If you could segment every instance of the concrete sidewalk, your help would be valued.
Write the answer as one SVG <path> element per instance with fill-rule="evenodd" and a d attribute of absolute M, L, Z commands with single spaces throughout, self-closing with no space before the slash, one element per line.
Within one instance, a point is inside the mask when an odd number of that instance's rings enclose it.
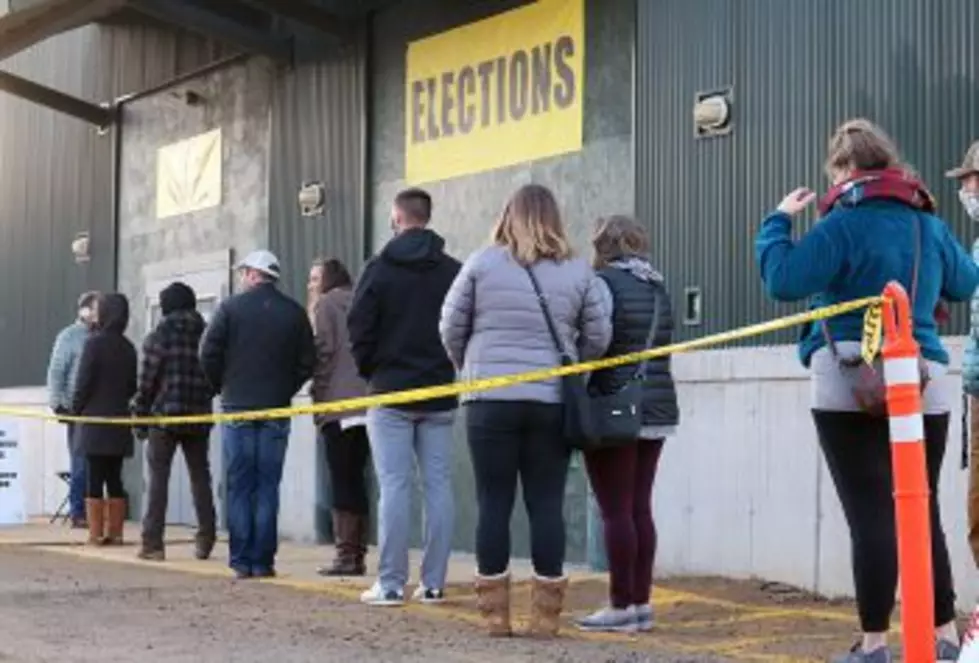
<path fill-rule="evenodd" d="M 846 649 L 853 636 L 855 621 L 853 606 L 848 602 L 830 602 L 797 589 L 756 581 L 739 581 L 716 578 L 657 578 L 651 601 L 657 616 L 655 633 L 635 636 L 577 632 L 570 621 L 604 604 L 607 599 L 607 577 L 573 565 L 567 569 L 571 580 L 566 603 L 564 637 L 575 640 L 630 642 L 641 649 L 649 645 L 661 646 L 693 656 L 712 655 L 731 660 L 768 662 L 785 660 L 800 661 L 823 660 Z M 50 525 L 45 521 L 35 521 L 20 527 L 0 528 L 0 547 L 26 548 L 104 562 L 218 578 L 233 578 L 227 566 L 227 540 L 220 540 L 210 561 L 193 559 L 193 530 L 185 527 L 168 527 L 166 562 L 148 562 L 138 559 L 139 524 L 127 522 L 124 547 L 90 547 L 83 544 L 88 533 L 59 524 Z M 304 545 L 282 541 L 277 558 L 278 577 L 244 582 L 316 593 L 353 604 L 374 579 L 371 575 L 359 578 L 328 578 L 317 575 L 316 568 L 333 560 L 332 546 Z M 482 627 L 473 590 L 474 557 L 470 554 L 454 553 L 450 563 L 446 605 L 430 606 L 410 602 L 401 609 L 428 618 Z M 529 615 L 531 566 L 527 560 L 513 560 L 511 568 L 514 576 L 513 615 L 517 630 L 525 626 Z M 413 582 L 417 582 L 420 552 L 411 551 Z M 369 572 L 376 570 L 376 551 L 372 548 L 367 561 Z"/>

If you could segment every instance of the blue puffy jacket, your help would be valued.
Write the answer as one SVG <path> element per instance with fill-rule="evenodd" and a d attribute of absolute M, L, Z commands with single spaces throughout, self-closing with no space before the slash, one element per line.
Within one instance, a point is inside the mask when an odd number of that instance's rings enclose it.
<path fill-rule="evenodd" d="M 968 338 L 962 367 L 963 377 L 963 388 L 969 395 L 979 397 L 979 289 L 971 298 L 970 311 L 970 333 Z M 972 250 L 973 259 L 979 264 L 979 239 L 974 244 Z"/>

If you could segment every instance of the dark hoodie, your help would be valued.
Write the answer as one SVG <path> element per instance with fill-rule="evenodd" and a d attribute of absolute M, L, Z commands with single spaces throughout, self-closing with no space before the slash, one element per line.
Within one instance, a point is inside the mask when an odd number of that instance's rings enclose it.
<path fill-rule="evenodd" d="M 137 355 L 134 346 L 124 335 L 129 319 L 129 306 L 124 294 L 110 293 L 100 297 L 97 308 L 98 324 L 86 342 L 80 359 L 73 400 L 73 413 L 85 416 L 108 417 L 129 417 L 129 403 L 136 389 L 137 371 Z M 133 451 L 132 431 L 128 426 L 87 424 L 79 424 L 75 441 L 79 451 L 87 455 L 131 457 Z"/>
<path fill-rule="evenodd" d="M 448 290 L 460 269 L 460 263 L 444 252 L 444 240 L 432 230 L 419 228 L 404 231 L 390 241 L 379 254 L 367 264 L 357 285 L 348 320 L 352 349 L 359 373 L 369 384 L 371 392 L 376 394 L 451 383 L 455 378 L 455 372 L 441 341 L 438 329 L 442 303 Z M 404 405 L 402 409 L 422 411 L 444 411 L 457 407 L 457 398 L 448 398 Z"/>
<path fill-rule="evenodd" d="M 202 370 L 198 356 L 199 343 L 205 328 L 205 321 L 195 309 L 195 303 L 192 299 L 187 303 L 169 311 L 144 341 L 139 383 L 132 405 L 133 412 L 136 416 L 207 414 L 211 413 L 214 394 Z M 176 434 L 197 437 L 208 437 L 210 424 L 177 426 L 159 426 Z"/>

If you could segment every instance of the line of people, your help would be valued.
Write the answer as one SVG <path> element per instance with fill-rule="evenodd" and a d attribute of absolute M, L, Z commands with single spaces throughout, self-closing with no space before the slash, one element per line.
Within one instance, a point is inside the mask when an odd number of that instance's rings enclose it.
<path fill-rule="evenodd" d="M 567 354 L 573 361 L 612 356 L 670 342 L 674 322 L 665 281 L 649 262 L 648 236 L 641 223 L 619 215 L 597 220 L 592 236 L 593 264 L 574 256 L 553 194 L 536 183 L 521 188 L 507 202 L 485 246 L 460 263 L 445 252 L 445 240 L 431 229 L 432 199 L 421 189 L 407 189 L 395 197 L 390 220 L 393 235 L 355 282 L 339 260 L 319 260 L 311 268 L 305 309 L 278 290 L 279 261 L 267 251 L 253 252 L 239 264 L 243 291 L 223 301 L 206 328 L 185 285 L 175 283 L 160 297 L 164 318 L 146 340 L 138 382 L 135 351 L 123 335 L 129 314 L 124 296 L 83 296 L 77 323 L 58 336 L 50 374 L 52 406 L 59 413 L 104 415 L 209 413 L 215 393 L 226 412 L 287 406 L 306 380 L 317 403 L 553 367 Z M 809 188 L 796 189 L 762 222 L 756 241 L 756 255 L 765 289 L 774 299 L 825 305 L 876 294 L 897 278 L 912 294 L 916 338 L 922 349 L 924 420 L 931 497 L 937 657 L 952 661 L 959 653 L 950 565 L 938 508 L 938 482 L 951 408 L 941 384 L 950 359 L 937 332 L 948 302 L 969 300 L 979 284 L 979 268 L 937 214 L 934 199 L 885 133 L 867 120 L 854 120 L 841 125 L 830 140 L 825 164 L 831 190 L 819 200 L 819 221 L 795 240 L 791 221 L 818 198 Z M 337 557 L 319 571 L 325 575 L 365 575 L 369 512 L 366 470 L 371 461 L 379 483 L 377 579 L 361 598 L 371 605 L 401 605 L 409 582 L 410 499 L 417 466 L 424 496 L 424 553 L 414 599 L 432 604 L 444 600 L 454 521 L 453 454 L 457 398 L 439 399 L 315 418 L 330 464 Z M 556 379 L 463 395 L 461 404 L 476 488 L 476 591 L 489 634 L 510 635 L 510 520 L 519 481 L 529 521 L 533 565 L 531 632 L 547 637 L 557 633 L 566 589 L 564 499 L 571 449 L 565 434 L 561 382 Z M 800 340 L 800 360 L 811 372 L 813 420 L 851 533 L 854 578 L 863 639 L 842 659 L 853 663 L 890 661 L 886 638 L 898 578 L 887 419 L 881 410 L 879 373 L 860 363 L 861 315 L 854 313 L 806 328 Z M 669 360 L 663 357 L 642 368 L 616 367 L 587 376 L 590 396 L 616 394 L 638 377 L 642 426 L 635 438 L 601 441 L 583 455 L 601 511 L 610 566 L 610 604 L 576 622 L 584 630 L 630 631 L 651 629 L 650 586 L 657 538 L 652 516 L 652 487 L 665 440 L 674 434 L 680 418 Z M 231 567 L 240 578 L 274 575 L 279 488 L 291 422 L 276 419 L 223 424 Z M 214 521 L 206 446 L 208 426 L 138 431 L 149 438 L 150 482 L 141 556 L 162 560 L 162 526 L 169 466 L 178 445 L 187 457 L 199 520 L 198 557 L 207 558 L 214 543 Z M 74 469 L 87 457 L 90 537 L 94 541 L 119 542 L 120 458 L 132 453 L 132 438 L 124 428 L 82 424 L 72 427 Z M 962 166 L 948 173 L 961 183 L 960 199 L 970 216 L 979 218 L 979 146 L 972 146 Z M 971 367 L 979 364 L 974 335 L 967 354 L 967 390 Z M 979 529 L 979 508 L 970 508 L 970 537 Z M 975 459 L 969 495 L 979 492 Z"/>
<path fill-rule="evenodd" d="M 277 289 L 279 262 L 269 251 L 255 251 L 238 264 L 241 291 L 222 302 L 207 326 L 196 309 L 196 294 L 182 282 L 173 283 L 160 294 L 161 321 L 145 338 L 138 369 L 135 349 L 125 337 L 129 307 L 123 295 L 88 293 L 79 304 L 79 321 L 60 335 L 52 357 L 52 406 L 58 414 L 103 416 L 196 414 L 210 412 L 216 394 L 225 412 L 285 407 L 308 380 L 316 403 L 555 366 L 562 353 L 585 360 L 670 342 L 673 315 L 663 277 L 648 263 L 648 237 L 642 225 L 623 215 L 598 220 L 593 234 L 594 266 L 573 255 L 555 198 L 547 188 L 529 184 L 513 194 L 494 227 L 489 245 L 461 264 L 444 251 L 445 240 L 431 229 L 432 200 L 422 189 L 408 189 L 395 198 L 390 219 L 393 236 L 355 282 L 341 261 L 317 260 L 310 269 L 306 310 Z M 409 580 L 410 504 L 417 466 L 424 494 L 424 552 L 414 601 L 443 602 L 455 520 L 453 477 L 454 425 L 460 401 L 453 397 L 314 418 L 328 458 L 337 557 L 318 571 L 324 575 L 364 575 L 369 529 L 367 465 L 371 461 L 379 483 L 377 579 L 361 598 L 371 605 L 402 605 Z M 533 633 L 556 634 L 566 591 L 564 493 L 572 450 L 563 433 L 560 381 L 552 380 L 464 396 L 462 403 L 478 501 L 476 588 L 490 634 L 509 635 L 510 521 L 519 479 L 529 518 L 533 568 Z M 612 581 L 610 605 L 579 621 L 582 629 L 630 631 L 651 628 L 650 581 L 656 540 L 651 511 L 652 485 L 664 441 L 678 425 L 678 407 L 668 357 L 648 363 L 642 379 L 640 436 L 586 452 L 586 466 L 605 519 Z M 275 574 L 279 487 L 289 434 L 288 419 L 222 423 L 230 543 L 229 564 L 239 579 Z M 177 447 L 184 451 L 198 520 L 196 557 L 206 560 L 214 547 L 216 526 L 208 454 L 209 425 L 170 425 L 135 429 L 136 438 L 147 440 L 148 481 L 140 558 L 165 560 L 163 537 L 169 476 Z M 122 459 L 133 454 L 133 435 L 124 427 L 81 423 L 68 427 L 76 477 L 89 468 L 84 512 L 75 501 L 74 525 L 88 527 L 92 544 L 120 544 L 126 503 L 121 478 Z M 634 366 L 595 372 L 590 381 L 592 393 L 614 393 L 636 378 Z"/>

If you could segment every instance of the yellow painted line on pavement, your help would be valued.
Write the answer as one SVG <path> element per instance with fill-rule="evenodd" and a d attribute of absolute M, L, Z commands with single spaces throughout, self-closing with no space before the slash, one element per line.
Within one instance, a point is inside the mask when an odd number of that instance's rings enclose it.
<path fill-rule="evenodd" d="M 733 638 L 695 645 L 664 637 L 658 633 L 671 630 L 671 625 L 657 624 L 656 633 L 635 635 L 576 631 L 569 627 L 562 629 L 562 638 L 587 642 L 614 643 L 641 651 L 648 651 L 653 647 L 689 654 L 710 653 L 722 653 L 729 658 L 745 663 L 790 660 L 801 661 L 805 659 L 792 659 L 766 654 L 752 654 L 741 650 L 754 646 L 774 643 L 788 639 L 807 639 L 804 635 L 762 638 Z M 149 562 L 136 558 L 132 547 L 114 548 L 102 548 L 51 546 L 39 546 L 39 550 L 97 561 L 115 563 L 216 578 L 232 579 L 231 570 L 212 561 L 203 561 L 178 559 L 161 562 Z M 249 582 L 328 595 L 338 599 L 358 601 L 361 592 L 368 587 L 366 583 L 341 580 L 307 580 L 285 576 L 248 581 Z M 482 627 L 482 619 L 478 613 L 465 610 L 456 610 L 451 600 L 441 606 L 407 602 L 395 610 L 446 621 L 464 622 L 475 627 Z M 527 625 L 527 620 L 516 616 L 513 620 L 515 630 L 519 631 Z M 700 596 L 668 589 L 673 594 L 682 595 L 685 600 Z M 740 605 L 726 600 L 725 604 Z"/>

